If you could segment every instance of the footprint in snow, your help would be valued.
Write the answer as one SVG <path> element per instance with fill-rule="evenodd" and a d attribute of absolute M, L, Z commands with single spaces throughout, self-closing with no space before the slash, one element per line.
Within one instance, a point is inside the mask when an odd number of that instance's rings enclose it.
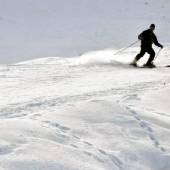
<path fill-rule="evenodd" d="M 80 147 L 76 146 L 78 145 L 72 144 L 69 146 L 76 148 L 76 149 Z"/>
<path fill-rule="evenodd" d="M 43 121 L 43 123 L 49 124 L 48 125 L 58 129 L 62 131 L 64 133 L 65 133 L 71 129 L 65 126 L 63 126 L 55 122 L 47 121 Z"/>
<path fill-rule="evenodd" d="M 83 143 L 89 146 L 93 146 L 94 145 L 88 142 L 84 141 L 83 142 Z"/>
<path fill-rule="evenodd" d="M 104 163 L 104 160 L 102 159 L 98 156 L 93 153 L 86 151 L 84 151 L 84 155 L 85 154 L 88 156 L 92 157 L 99 162 Z"/>

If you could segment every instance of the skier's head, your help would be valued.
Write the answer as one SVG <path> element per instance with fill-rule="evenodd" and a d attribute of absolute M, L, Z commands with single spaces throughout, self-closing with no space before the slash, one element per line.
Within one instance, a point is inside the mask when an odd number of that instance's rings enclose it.
<path fill-rule="evenodd" d="M 155 24 L 151 24 L 150 27 L 150 28 L 153 32 L 155 29 Z"/>

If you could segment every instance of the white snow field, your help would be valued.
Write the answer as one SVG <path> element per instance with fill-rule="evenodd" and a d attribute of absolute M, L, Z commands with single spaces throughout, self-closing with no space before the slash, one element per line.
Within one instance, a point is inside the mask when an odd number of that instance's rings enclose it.
<path fill-rule="evenodd" d="M 134 68 L 126 64 L 131 61 L 138 51 L 139 47 L 134 47 L 127 50 L 123 53 L 114 56 L 115 51 L 111 49 L 100 51 L 96 51 L 72 58 L 62 58 L 52 57 L 22 62 L 12 65 L 1 65 L 0 68 L 0 157 L 0 169 L 3 170 L 170 170 L 170 109 L 169 105 L 170 101 L 170 68 L 163 66 L 170 63 L 170 46 L 166 45 L 155 62 L 159 67 L 152 69 Z M 147 55 L 141 60 L 141 64 L 147 59 Z"/>

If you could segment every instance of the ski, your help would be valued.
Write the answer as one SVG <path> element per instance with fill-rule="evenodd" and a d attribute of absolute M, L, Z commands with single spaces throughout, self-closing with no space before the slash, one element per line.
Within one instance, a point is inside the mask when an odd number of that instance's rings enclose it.
<path fill-rule="evenodd" d="M 170 67 L 170 65 L 158 66 L 152 66 L 154 67 L 147 66 L 143 66 L 128 64 L 131 66 L 135 68 L 146 68 L 150 69 L 157 68 L 163 68 Z"/>

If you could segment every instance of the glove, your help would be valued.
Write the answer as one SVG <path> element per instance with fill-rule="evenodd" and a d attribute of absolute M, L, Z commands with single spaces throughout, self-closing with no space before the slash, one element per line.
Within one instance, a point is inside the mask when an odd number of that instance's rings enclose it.
<path fill-rule="evenodd" d="M 160 48 L 163 48 L 163 45 L 160 45 Z"/>

